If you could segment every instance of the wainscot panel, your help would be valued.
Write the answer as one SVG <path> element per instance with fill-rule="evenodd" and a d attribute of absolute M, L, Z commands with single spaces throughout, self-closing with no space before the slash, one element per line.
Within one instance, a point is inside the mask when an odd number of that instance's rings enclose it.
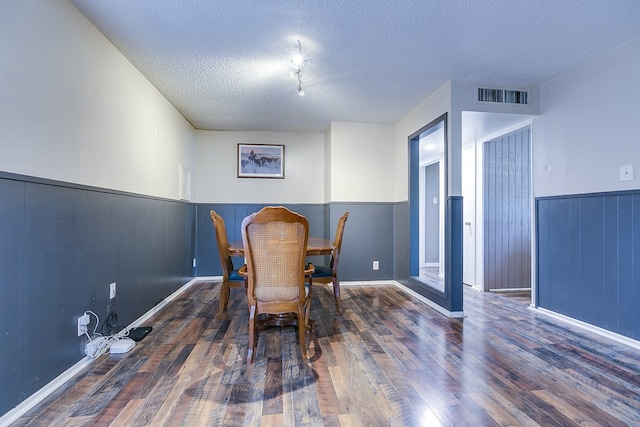
<path fill-rule="evenodd" d="M 345 281 L 358 281 L 392 279 L 394 270 L 394 205 L 390 203 L 340 203 L 326 204 L 304 204 L 284 205 L 308 218 L 310 226 L 310 235 L 334 239 L 338 220 L 345 211 L 349 211 L 349 217 L 345 227 L 340 263 L 340 280 Z M 241 241 L 241 224 L 244 217 L 261 209 L 266 205 L 250 204 L 198 204 L 197 209 L 197 276 L 221 276 L 221 268 L 215 240 L 215 234 L 209 213 L 213 209 L 223 217 L 227 229 L 228 239 L 232 241 Z M 329 262 L 327 257 L 310 257 L 310 262 L 321 263 Z M 380 268 L 376 272 L 372 268 L 372 260 L 379 261 Z M 242 264 L 243 259 L 233 259 L 236 268 Z"/>
<path fill-rule="evenodd" d="M 640 303 L 640 214 L 640 190 L 563 196 L 543 197 L 536 199 L 537 255 L 537 306 L 556 312 L 636 340 L 640 338 L 640 310 L 634 310 Z"/>
<path fill-rule="evenodd" d="M 77 336 L 77 318 L 87 310 L 95 312 L 102 320 L 106 319 L 110 283 L 117 282 L 117 326 L 125 327 L 187 282 L 193 277 L 192 263 L 195 234 L 195 206 L 187 203 L 4 173 L 0 173 L 0 285 L 3 295 L 0 299 L 0 349 L 0 414 L 6 413 L 83 358 L 84 339 Z M 96 323 L 92 317 L 91 331 Z"/>

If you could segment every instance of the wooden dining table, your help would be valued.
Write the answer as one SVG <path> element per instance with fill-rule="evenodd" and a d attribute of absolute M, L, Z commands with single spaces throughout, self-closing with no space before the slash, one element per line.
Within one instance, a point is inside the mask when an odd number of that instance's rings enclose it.
<path fill-rule="evenodd" d="M 307 256 L 322 255 L 330 255 L 334 248 L 332 240 L 320 237 L 311 237 L 310 235 L 307 245 Z M 229 252 L 231 256 L 238 257 L 244 257 L 244 249 L 242 240 L 229 243 Z"/>

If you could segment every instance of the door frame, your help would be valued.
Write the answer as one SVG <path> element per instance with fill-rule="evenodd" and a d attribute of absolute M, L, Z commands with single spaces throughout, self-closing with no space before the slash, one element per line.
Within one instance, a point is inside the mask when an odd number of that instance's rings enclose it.
<path fill-rule="evenodd" d="M 448 185 L 450 169 L 449 147 L 450 124 L 447 111 L 408 137 L 409 159 L 409 247 L 410 251 L 409 258 L 410 276 L 408 280 L 409 286 L 419 288 L 419 293 L 447 311 L 449 317 L 463 317 L 462 262 L 462 196 L 448 196 Z M 446 200 L 444 220 L 445 224 L 444 253 L 445 288 L 443 292 L 416 280 L 419 272 L 419 206 L 420 202 L 419 187 L 420 166 L 419 149 L 419 136 L 440 122 L 444 122 L 445 135 L 444 140 L 444 184 Z"/>

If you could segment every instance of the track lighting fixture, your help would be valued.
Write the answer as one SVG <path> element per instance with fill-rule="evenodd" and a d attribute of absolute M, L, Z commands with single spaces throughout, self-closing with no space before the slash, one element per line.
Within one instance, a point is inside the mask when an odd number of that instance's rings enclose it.
<path fill-rule="evenodd" d="M 290 64 L 292 67 L 291 75 L 298 80 L 298 94 L 303 97 L 304 91 L 302 88 L 302 74 L 303 70 L 306 65 L 306 60 L 302 52 L 301 44 L 300 40 L 297 40 L 297 49 L 296 53 L 292 56 L 290 60 Z"/>

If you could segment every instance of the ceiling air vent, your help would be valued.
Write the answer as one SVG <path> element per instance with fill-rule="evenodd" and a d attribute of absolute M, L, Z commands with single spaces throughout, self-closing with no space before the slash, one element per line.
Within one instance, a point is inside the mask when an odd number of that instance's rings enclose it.
<path fill-rule="evenodd" d="M 523 91 L 503 89 L 478 88 L 478 101 L 483 102 L 528 105 L 530 101 L 529 91 Z"/>

